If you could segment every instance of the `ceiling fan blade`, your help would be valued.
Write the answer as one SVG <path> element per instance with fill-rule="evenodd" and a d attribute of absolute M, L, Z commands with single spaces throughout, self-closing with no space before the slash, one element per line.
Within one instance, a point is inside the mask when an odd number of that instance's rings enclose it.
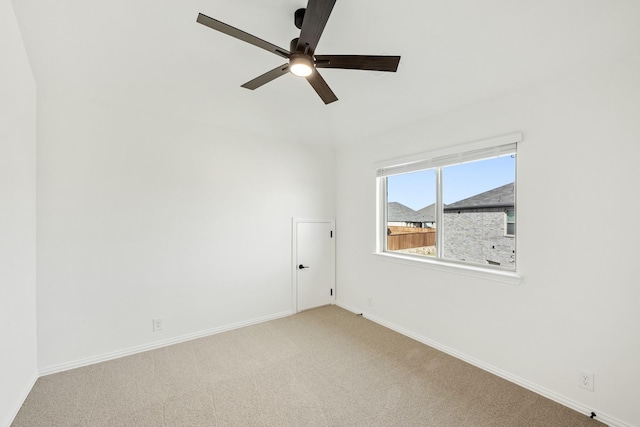
<path fill-rule="evenodd" d="M 297 46 L 297 51 L 304 51 L 306 46 L 308 45 L 310 53 L 314 52 L 334 6 L 337 0 L 309 0 L 307 6 L 304 17 L 300 35 Z"/>
<path fill-rule="evenodd" d="M 377 71 L 396 72 L 400 61 L 400 56 L 383 56 L 361 55 L 316 55 L 316 68 L 332 68 L 347 69 L 370 70 Z"/>
<path fill-rule="evenodd" d="M 326 104 L 339 100 L 322 77 L 317 70 L 314 70 L 311 75 L 306 78 L 314 89 L 324 102 Z"/>
<path fill-rule="evenodd" d="M 289 64 L 284 64 L 242 85 L 241 87 L 253 90 L 285 74 L 289 71 Z"/>
<path fill-rule="evenodd" d="M 290 55 L 289 51 L 261 39 L 236 28 L 200 13 L 198 13 L 197 22 L 208 27 L 253 45 L 271 52 L 275 54 L 288 59 Z"/>

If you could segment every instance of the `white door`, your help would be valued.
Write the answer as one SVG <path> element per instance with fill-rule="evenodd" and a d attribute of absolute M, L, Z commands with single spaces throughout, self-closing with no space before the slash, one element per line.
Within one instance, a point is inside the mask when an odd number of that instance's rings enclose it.
<path fill-rule="evenodd" d="M 293 267 L 296 292 L 296 306 L 299 311 L 329 304 L 334 301 L 335 295 L 335 229 L 333 220 L 302 220 L 294 219 L 294 246 Z"/>

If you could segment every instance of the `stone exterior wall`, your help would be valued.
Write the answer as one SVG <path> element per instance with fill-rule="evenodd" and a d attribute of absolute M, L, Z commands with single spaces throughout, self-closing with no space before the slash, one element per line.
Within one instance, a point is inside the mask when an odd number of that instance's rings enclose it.
<path fill-rule="evenodd" d="M 444 212 L 444 223 L 443 254 L 445 258 L 483 264 L 497 264 L 509 267 L 515 267 L 515 238 L 505 236 L 505 221 L 506 215 L 504 209 L 491 209 L 480 212 L 476 211 L 466 211 Z"/>

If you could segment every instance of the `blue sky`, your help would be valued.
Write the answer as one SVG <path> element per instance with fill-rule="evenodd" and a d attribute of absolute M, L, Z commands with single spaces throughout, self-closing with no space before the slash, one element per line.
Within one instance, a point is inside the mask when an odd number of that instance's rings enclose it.
<path fill-rule="evenodd" d="M 478 161 L 451 166 L 443 168 L 443 200 L 446 205 L 515 181 L 515 159 L 512 155 Z M 415 210 L 420 209 L 435 202 L 435 174 L 434 170 L 429 170 L 387 177 L 388 202 L 398 202 Z"/>

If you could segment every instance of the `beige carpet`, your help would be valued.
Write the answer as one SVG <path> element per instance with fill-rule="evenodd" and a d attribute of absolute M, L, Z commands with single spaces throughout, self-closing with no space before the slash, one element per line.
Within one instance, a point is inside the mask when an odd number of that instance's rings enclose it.
<path fill-rule="evenodd" d="M 15 426 L 370 426 L 600 426 L 598 422 L 504 380 L 335 306 L 327 306 L 277 320 L 168 347 L 40 378 L 14 421 Z"/>

